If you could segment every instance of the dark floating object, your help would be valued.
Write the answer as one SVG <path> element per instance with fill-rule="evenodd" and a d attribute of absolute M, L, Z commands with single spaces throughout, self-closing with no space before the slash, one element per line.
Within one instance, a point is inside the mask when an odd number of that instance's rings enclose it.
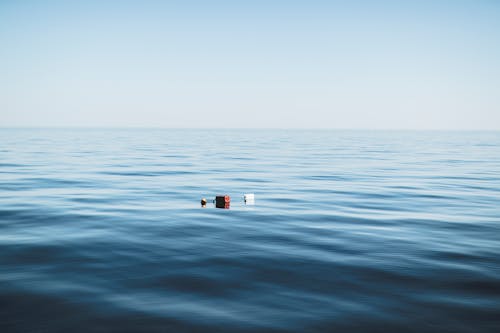
<path fill-rule="evenodd" d="M 230 209 L 230 196 L 228 195 L 217 195 L 215 199 L 215 204 L 216 208 Z"/>
<path fill-rule="evenodd" d="M 205 198 L 202 198 L 201 201 L 201 207 L 204 207 L 202 208 L 206 207 L 207 201 Z"/>

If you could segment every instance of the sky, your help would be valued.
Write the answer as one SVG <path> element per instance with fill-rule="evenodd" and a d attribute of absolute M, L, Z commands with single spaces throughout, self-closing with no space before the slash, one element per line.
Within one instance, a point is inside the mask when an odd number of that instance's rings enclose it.
<path fill-rule="evenodd" d="M 271 1 L 192 1 L 56 1 L 0 0 L 0 127 L 154 127 L 177 128 L 306 128 L 500 130 L 500 0 L 375 1 Z"/>

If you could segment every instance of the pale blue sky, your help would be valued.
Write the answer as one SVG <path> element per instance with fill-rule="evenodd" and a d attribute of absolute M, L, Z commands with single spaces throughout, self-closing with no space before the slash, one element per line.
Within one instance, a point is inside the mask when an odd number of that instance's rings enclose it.
<path fill-rule="evenodd" d="M 255 1 L 0 1 L 0 126 L 182 127 L 329 128 L 500 129 L 500 1 Z"/>

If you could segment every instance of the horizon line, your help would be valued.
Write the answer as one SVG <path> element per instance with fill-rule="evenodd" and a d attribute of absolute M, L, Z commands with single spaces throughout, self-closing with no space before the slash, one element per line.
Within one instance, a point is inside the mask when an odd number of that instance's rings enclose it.
<path fill-rule="evenodd" d="M 0 129 L 12 130 L 15 129 L 25 130 L 34 129 L 47 129 L 62 130 L 66 129 L 89 130 L 309 130 L 313 131 L 315 130 L 322 131 L 326 130 L 351 131 L 407 131 L 424 132 L 428 131 L 435 132 L 500 132 L 500 128 L 487 128 L 483 129 L 475 128 L 370 128 L 328 127 L 177 127 L 155 126 L 0 126 Z"/>

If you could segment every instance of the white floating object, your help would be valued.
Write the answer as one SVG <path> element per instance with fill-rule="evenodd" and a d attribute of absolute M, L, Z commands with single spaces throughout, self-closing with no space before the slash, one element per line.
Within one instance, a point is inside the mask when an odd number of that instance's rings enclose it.
<path fill-rule="evenodd" d="M 244 201 L 246 205 L 254 205 L 255 203 L 255 197 L 253 193 L 251 194 L 244 194 Z"/>

